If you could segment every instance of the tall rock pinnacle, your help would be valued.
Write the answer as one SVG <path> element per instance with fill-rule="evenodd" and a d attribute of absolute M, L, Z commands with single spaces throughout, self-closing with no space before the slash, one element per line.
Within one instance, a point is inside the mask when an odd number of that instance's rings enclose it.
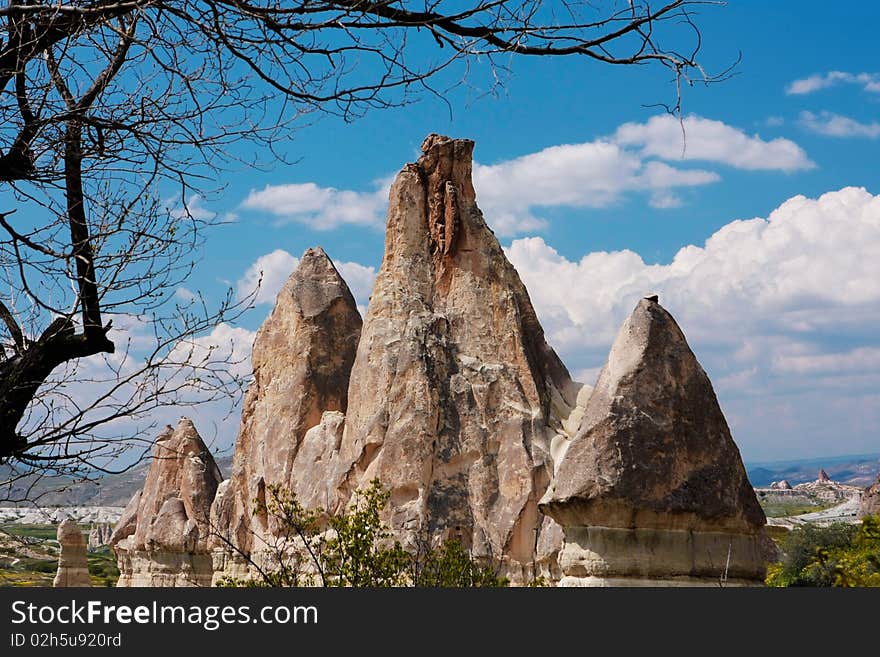
<path fill-rule="evenodd" d="M 642 299 L 620 330 L 585 411 L 580 430 L 568 448 L 540 508 L 563 526 L 567 542 L 559 561 L 565 576 L 563 585 L 717 584 L 725 576 L 732 583 L 758 583 L 764 579 L 764 516 L 746 476 L 742 461 L 709 381 L 672 316 L 653 299 Z"/>
<path fill-rule="evenodd" d="M 222 477 L 216 463 L 190 420 L 182 417 L 176 428 L 167 427 L 157 439 L 143 489 L 133 497 L 116 526 L 109 542 L 116 554 L 120 570 L 119 586 L 193 586 L 211 584 L 212 564 L 208 548 L 210 506 Z"/>
<path fill-rule="evenodd" d="M 91 587 L 91 582 L 88 570 L 87 553 L 87 548 L 84 535 L 74 520 L 67 518 L 58 527 L 57 536 L 60 547 L 59 563 L 56 575 L 53 582 L 53 587 Z"/>
<path fill-rule="evenodd" d="M 325 252 L 318 247 L 304 253 L 297 268 L 280 291 L 274 309 L 258 331 L 253 348 L 254 379 L 245 396 L 230 480 L 223 483 L 212 511 L 212 523 L 221 533 L 212 538 L 212 546 L 226 552 L 249 554 L 273 548 L 274 529 L 270 518 L 253 513 L 255 499 L 265 500 L 267 487 L 276 484 L 300 494 L 306 489 L 309 467 L 295 468 L 295 462 L 307 431 L 320 423 L 324 412 L 345 412 L 350 373 L 361 330 L 362 321 L 352 294 Z M 228 565 L 217 564 L 218 569 L 235 575 Z"/>
<path fill-rule="evenodd" d="M 532 564 L 552 554 L 554 542 L 561 543 L 561 532 L 538 512 L 537 503 L 552 475 L 550 445 L 575 407 L 578 390 L 556 353 L 548 346 L 525 287 L 477 208 L 471 176 L 473 141 L 430 135 L 422 144 L 423 156 L 402 169 L 391 187 L 383 262 L 375 283 L 351 375 L 345 427 L 337 455 L 313 477 L 319 487 L 315 501 L 338 510 L 352 492 L 377 477 L 391 491 L 389 524 L 404 541 L 457 537 L 477 555 L 502 560 L 512 578 L 530 578 Z"/>

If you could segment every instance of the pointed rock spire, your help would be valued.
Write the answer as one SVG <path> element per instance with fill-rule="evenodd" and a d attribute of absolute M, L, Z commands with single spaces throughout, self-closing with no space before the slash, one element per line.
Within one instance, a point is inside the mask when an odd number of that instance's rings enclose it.
<path fill-rule="evenodd" d="M 211 561 L 208 549 L 210 507 L 222 476 L 211 454 L 191 421 L 183 417 L 175 429 L 169 426 L 157 437 L 143 489 L 135 494 L 119 521 L 109 542 L 116 553 L 120 569 L 119 586 L 186 586 L 210 584 L 212 573 Z"/>
<path fill-rule="evenodd" d="M 345 412 L 350 373 L 360 335 L 362 320 L 351 292 L 326 253 L 321 248 L 311 248 L 304 253 L 297 267 L 279 293 L 274 309 L 258 331 L 253 348 L 254 378 L 245 396 L 230 480 L 223 488 L 212 510 L 212 522 L 223 534 L 212 539 L 212 547 L 243 552 L 271 548 L 274 529 L 267 518 L 253 513 L 255 499 L 265 499 L 267 487 L 276 484 L 298 492 L 297 477 L 308 477 L 307 471 L 294 474 L 294 463 L 306 432 L 320 422 L 324 411 Z"/>
<path fill-rule="evenodd" d="M 537 503 L 553 472 L 549 445 L 575 407 L 579 388 L 546 340 L 525 287 L 478 209 L 471 177 L 473 141 L 431 135 L 423 142 L 421 158 L 403 168 L 391 187 L 383 262 L 375 283 L 351 377 L 345 427 L 337 456 L 318 466 L 323 487 L 315 500 L 332 509 L 343 506 L 351 492 L 377 477 L 391 490 L 389 523 L 403 541 L 457 537 L 476 554 L 504 560 L 511 576 L 527 578 L 541 543 L 541 554 L 553 553 L 539 535 L 551 522 L 538 514 Z"/>
<path fill-rule="evenodd" d="M 766 519 L 750 486 L 740 456 L 708 378 L 671 315 L 652 298 L 644 298 L 621 328 L 586 408 L 581 427 L 557 469 L 553 483 L 541 503 L 541 509 L 564 527 L 567 543 L 560 562 L 570 584 L 636 583 L 708 578 L 713 582 L 723 575 L 745 582 L 763 580 L 762 529 Z"/>

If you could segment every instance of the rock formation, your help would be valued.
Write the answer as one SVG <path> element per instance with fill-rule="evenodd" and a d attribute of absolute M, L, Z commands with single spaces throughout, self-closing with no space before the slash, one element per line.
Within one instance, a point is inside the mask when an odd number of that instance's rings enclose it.
<path fill-rule="evenodd" d="M 182 586 L 209 585 L 212 577 L 212 563 L 208 548 L 210 506 L 222 477 L 210 453 L 190 420 L 182 417 L 176 428 L 167 427 L 157 439 L 143 489 L 133 497 L 116 526 L 109 544 L 116 553 L 120 571 L 118 586 Z"/>
<path fill-rule="evenodd" d="M 384 257 L 363 322 L 348 288 L 323 250 L 309 249 L 282 290 L 272 312 L 258 332 L 253 349 L 254 380 L 245 398 L 230 480 L 224 482 L 190 422 L 162 435 L 143 491 L 130 502 L 112 537 L 122 572 L 119 585 L 207 584 L 224 576 L 247 577 L 255 566 L 266 567 L 283 538 L 273 519 L 258 511 L 274 484 L 290 490 L 304 506 L 339 513 L 375 478 L 391 493 L 384 520 L 406 547 L 423 547 L 454 537 L 517 584 L 542 575 L 574 585 L 760 583 L 766 562 L 764 519 L 709 381 L 675 323 L 654 296 L 644 299 L 622 329 L 595 389 L 576 384 L 547 342 L 526 290 L 478 208 L 471 179 L 473 142 L 431 135 L 422 144 L 422 156 L 399 173 L 390 190 Z"/>
<path fill-rule="evenodd" d="M 786 480 L 781 480 L 778 484 L 778 488 L 781 490 L 792 490 L 792 487 L 790 483 Z"/>
<path fill-rule="evenodd" d="M 60 547 L 60 553 L 57 573 L 53 582 L 53 587 L 90 587 L 91 583 L 88 568 L 85 537 L 75 521 L 67 518 L 58 526 L 57 537 Z"/>
<path fill-rule="evenodd" d="M 515 580 L 530 579 L 534 562 L 554 563 L 562 532 L 539 513 L 537 504 L 553 473 L 551 451 L 567 441 L 580 389 L 546 341 L 525 287 L 477 208 L 471 177 L 473 142 L 431 135 L 425 140 L 419 160 L 404 167 L 391 187 L 383 261 L 373 289 L 351 376 L 343 431 L 340 416 L 325 414 L 320 425 L 305 438 L 310 456 L 296 472 L 308 503 L 339 511 L 353 492 L 376 477 L 391 491 L 389 524 L 405 544 L 456 537 L 476 555 L 503 563 L 503 570 Z"/>
<path fill-rule="evenodd" d="M 764 578 L 766 551 L 765 520 L 709 380 L 671 315 L 653 299 L 643 299 L 622 326 L 588 403 L 581 428 L 567 450 L 540 508 L 563 526 L 566 540 L 559 562 L 564 575 L 561 585 L 582 586 L 623 585 L 717 585 L 723 576 L 729 584 L 759 584 Z"/>
<path fill-rule="evenodd" d="M 861 498 L 859 513 L 859 517 L 876 515 L 880 515 L 880 477 L 878 477 L 878 481 L 864 491 Z"/>
<path fill-rule="evenodd" d="M 266 500 L 268 486 L 277 484 L 310 499 L 320 467 L 312 467 L 326 443 L 322 439 L 299 454 L 308 430 L 320 424 L 325 413 L 338 414 L 345 412 L 350 373 L 361 331 L 362 321 L 352 294 L 325 252 L 317 247 L 304 253 L 297 268 L 280 291 L 274 309 L 258 331 L 253 348 L 254 379 L 246 394 L 230 478 L 220 490 L 212 510 L 212 524 L 221 531 L 212 538 L 211 545 L 218 550 L 216 569 L 220 575 L 244 575 L 246 567 L 237 556 L 271 550 L 277 529 L 265 514 L 254 516 L 254 499 Z M 317 505 L 324 505 L 324 499 L 317 499 Z"/>
<path fill-rule="evenodd" d="M 830 483 L 831 479 L 830 478 L 825 470 L 820 468 L 816 481 L 820 483 Z"/>
<path fill-rule="evenodd" d="M 94 551 L 108 545 L 112 536 L 113 528 L 109 523 L 99 523 L 91 528 L 88 535 L 87 547 L 88 551 Z"/>

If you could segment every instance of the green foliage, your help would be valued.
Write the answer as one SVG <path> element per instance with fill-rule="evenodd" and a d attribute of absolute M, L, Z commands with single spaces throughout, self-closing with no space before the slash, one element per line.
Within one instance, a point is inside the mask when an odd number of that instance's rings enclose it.
<path fill-rule="evenodd" d="M 836 523 L 826 527 L 807 525 L 795 528 L 781 540 L 780 546 L 784 555 L 781 561 L 770 566 L 766 583 L 770 586 L 784 587 L 789 586 L 880 586 L 880 518 L 868 517 L 859 525 Z"/>
<path fill-rule="evenodd" d="M 458 540 L 450 539 L 435 550 L 427 550 L 421 563 L 415 564 L 416 570 L 413 578 L 416 586 L 429 587 L 492 587 L 507 586 L 507 579 L 499 578 L 493 569 L 474 560 Z"/>
<path fill-rule="evenodd" d="M 816 564 L 824 570 L 830 570 L 833 575 L 833 585 L 841 587 L 880 587 L 880 517 L 865 517 L 850 546 L 842 547 L 824 548 L 817 551 Z"/>
<path fill-rule="evenodd" d="M 57 526 L 50 524 L 14 524 L 8 524 L 0 525 L 0 531 L 16 536 L 44 540 L 55 540 L 57 533 Z"/>
<path fill-rule="evenodd" d="M 387 503 L 391 493 L 382 490 L 379 480 L 373 480 L 367 490 L 355 492 L 353 508 L 347 513 L 330 518 L 331 536 L 326 542 L 322 567 L 325 578 L 325 584 L 329 586 L 380 587 L 405 586 L 409 555 L 397 541 L 389 545 L 390 532 L 380 519 L 380 513 Z"/>
<path fill-rule="evenodd" d="M 306 509 L 290 491 L 277 485 L 268 486 L 268 501 L 256 500 L 255 515 L 263 515 L 278 530 L 279 541 L 268 550 L 274 553 L 276 563 L 271 567 L 252 563 L 260 572 L 260 577 L 244 580 L 225 578 L 220 582 L 220 586 L 263 586 L 396 587 L 413 586 L 436 587 L 476 587 L 507 586 L 507 580 L 497 576 L 494 570 L 472 558 L 457 539 L 448 541 L 436 549 L 421 550 L 417 555 L 407 552 L 399 542 L 391 540 L 392 534 L 380 518 L 391 494 L 384 490 L 378 480 L 373 480 L 367 489 L 355 493 L 350 508 L 340 515 L 328 516 L 323 509 Z"/>
<path fill-rule="evenodd" d="M 761 501 L 761 506 L 764 511 L 766 516 L 770 518 L 795 516 L 822 511 L 837 505 L 838 501 L 829 502 L 818 504 L 806 504 L 802 502 L 771 502 Z"/>
<path fill-rule="evenodd" d="M 93 552 L 88 553 L 87 558 L 89 572 L 93 586 L 98 586 L 111 587 L 115 585 L 119 577 L 119 572 L 116 557 L 108 546 L 104 546 Z"/>

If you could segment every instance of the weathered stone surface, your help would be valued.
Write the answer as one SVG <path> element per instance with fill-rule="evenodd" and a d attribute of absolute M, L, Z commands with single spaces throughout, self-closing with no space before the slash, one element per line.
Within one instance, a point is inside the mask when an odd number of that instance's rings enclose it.
<path fill-rule="evenodd" d="M 781 490 L 791 490 L 792 488 L 791 484 L 786 480 L 781 480 L 778 484 L 778 488 Z"/>
<path fill-rule="evenodd" d="M 362 320 L 351 292 L 325 252 L 317 247 L 304 253 L 297 268 L 279 293 L 274 309 L 258 331 L 253 348 L 254 379 L 246 394 L 236 446 L 230 483 L 223 488 L 212 509 L 212 524 L 219 530 L 210 543 L 218 551 L 216 568 L 219 576 L 241 574 L 241 565 L 231 566 L 237 557 L 273 548 L 278 529 L 265 514 L 254 516 L 255 499 L 265 500 L 268 486 L 277 484 L 311 499 L 316 498 L 312 491 L 325 483 L 314 477 L 308 462 L 315 458 L 314 450 L 323 448 L 309 443 L 304 454 L 299 456 L 308 430 L 320 423 L 326 411 L 344 418 L 350 373 L 360 335 Z"/>
<path fill-rule="evenodd" d="M 113 531 L 113 527 L 108 523 L 99 523 L 91 528 L 88 535 L 88 540 L 87 547 L 89 551 L 94 551 L 99 549 L 102 547 L 109 545 Z"/>
<path fill-rule="evenodd" d="M 820 468 L 817 478 L 816 482 L 827 483 L 831 482 L 830 478 L 825 470 Z"/>
<path fill-rule="evenodd" d="M 671 315 L 653 299 L 642 299 L 621 329 L 588 403 L 580 430 L 568 448 L 540 508 L 564 527 L 566 544 L 560 557 L 564 585 L 716 584 L 725 573 L 729 583 L 760 583 L 764 577 L 766 553 L 765 519 L 710 383 Z"/>
<path fill-rule="evenodd" d="M 90 587 L 91 583 L 88 571 L 86 548 L 86 543 L 84 535 L 74 520 L 67 518 L 58 526 L 57 537 L 60 547 L 60 553 L 57 573 L 53 582 L 53 587 Z"/>
<path fill-rule="evenodd" d="M 222 477 L 213 458 L 190 420 L 182 417 L 176 428 L 167 427 L 157 439 L 143 489 L 133 497 L 116 526 L 109 543 L 116 553 L 120 571 L 118 586 L 194 586 L 211 584 L 212 564 L 208 548 L 210 506 Z"/>
<path fill-rule="evenodd" d="M 325 418 L 314 457 L 295 474 L 308 480 L 316 502 L 332 511 L 342 509 L 352 492 L 377 477 L 391 491 L 389 524 L 404 543 L 458 537 L 476 555 L 504 562 L 504 571 L 519 581 L 531 577 L 536 555 L 555 562 L 552 522 L 542 517 L 536 506 L 552 475 L 551 442 L 562 450 L 567 422 L 576 409 L 579 388 L 547 343 L 526 290 L 479 211 L 471 178 L 473 142 L 431 135 L 425 140 L 419 161 L 405 166 L 391 187 L 383 262 L 376 280 L 351 375 L 344 431 L 340 437 L 336 418 Z"/>
<path fill-rule="evenodd" d="M 880 477 L 878 481 L 864 491 L 861 498 L 859 513 L 860 517 L 876 515 L 880 515 Z"/>

